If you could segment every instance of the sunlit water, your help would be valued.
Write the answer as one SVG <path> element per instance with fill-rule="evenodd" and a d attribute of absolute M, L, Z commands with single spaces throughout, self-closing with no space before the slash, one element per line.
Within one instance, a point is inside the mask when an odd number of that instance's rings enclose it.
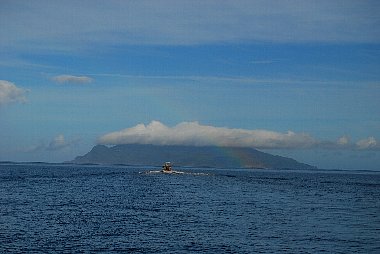
<path fill-rule="evenodd" d="M 47 165 L 4 165 L 0 166 L 0 253 L 110 253 L 114 252 L 127 253 L 325 253 L 380 253 L 380 173 L 372 172 L 284 171 L 196 169 L 179 169 L 186 174 L 160 174 L 153 168 Z"/>

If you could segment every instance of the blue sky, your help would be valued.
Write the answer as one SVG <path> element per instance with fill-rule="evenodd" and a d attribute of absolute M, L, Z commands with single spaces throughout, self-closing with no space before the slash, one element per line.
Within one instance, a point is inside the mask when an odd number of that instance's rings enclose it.
<path fill-rule="evenodd" d="M 272 153 L 288 156 L 323 168 L 380 169 L 380 15 L 380 4 L 375 1 L 122 1 L 10 1 L 0 1 L 0 160 L 61 162 L 72 159 L 87 152 L 98 142 L 110 145 L 135 142 L 150 143 L 238 145 L 257 148 Z"/>

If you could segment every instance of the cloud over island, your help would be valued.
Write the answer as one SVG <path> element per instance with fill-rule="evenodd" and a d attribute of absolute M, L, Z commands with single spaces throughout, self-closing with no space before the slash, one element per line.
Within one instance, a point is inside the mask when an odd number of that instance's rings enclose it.
<path fill-rule="evenodd" d="M 335 149 L 357 149 L 361 150 L 378 149 L 379 145 L 375 138 L 371 137 L 360 140 L 356 143 L 351 143 L 348 137 L 344 136 L 335 141 L 321 141 L 306 133 L 297 133 L 290 131 L 283 133 L 266 130 L 233 129 L 231 128 L 202 125 L 197 122 L 183 122 L 173 127 L 169 127 L 158 121 L 153 121 L 147 125 L 139 124 L 133 127 L 110 133 L 104 135 L 98 139 L 98 143 L 106 145 L 133 144 L 173 145 L 208 146 L 213 146 L 248 147 L 262 149 L 303 149 L 312 148 Z"/>

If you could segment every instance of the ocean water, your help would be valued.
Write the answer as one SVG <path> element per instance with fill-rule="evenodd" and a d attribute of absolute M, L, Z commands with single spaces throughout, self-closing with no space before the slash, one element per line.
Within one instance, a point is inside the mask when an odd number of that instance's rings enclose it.
<path fill-rule="evenodd" d="M 265 170 L 180 169 L 185 174 L 162 174 L 148 171 L 158 170 L 150 167 L 114 167 L 36 164 L 0 164 L 0 253 L 324 253 L 380 253 L 380 172 Z"/>

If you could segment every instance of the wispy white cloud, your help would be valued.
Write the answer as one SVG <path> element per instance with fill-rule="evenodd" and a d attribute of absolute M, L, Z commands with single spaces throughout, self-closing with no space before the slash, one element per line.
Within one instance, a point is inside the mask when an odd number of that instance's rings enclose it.
<path fill-rule="evenodd" d="M 276 62 L 273 60 L 254 60 L 249 62 L 251 64 L 271 64 Z"/>
<path fill-rule="evenodd" d="M 335 141 L 320 141 L 306 133 L 297 133 L 290 131 L 283 133 L 266 130 L 233 129 L 224 127 L 218 127 L 202 125 L 197 122 L 183 122 L 173 127 L 169 127 L 158 121 L 152 121 L 149 125 L 139 124 L 133 127 L 118 131 L 106 134 L 99 138 L 98 143 L 107 145 L 130 144 L 136 143 L 141 144 L 170 145 L 210 146 L 211 145 L 222 146 L 245 147 L 249 147 L 261 149 L 307 149 L 311 148 L 330 149 L 378 149 L 376 141 L 373 137 L 360 141 L 356 144 L 350 143 L 349 138 L 344 136 Z"/>
<path fill-rule="evenodd" d="M 34 1 L 33 4 L 28 2 L 10 1 L 3 3 L 0 12 L 0 23 L 3 24 L 0 33 L 0 45 L 7 47 L 49 48 L 57 50 L 76 49 L 93 45 L 157 44 L 166 45 L 194 45 L 199 44 L 253 42 L 261 41 L 282 42 L 380 42 L 380 18 L 378 14 L 380 10 L 380 3 L 376 1 L 331 1 L 327 0 L 313 1 L 294 0 L 290 1 L 256 1 L 242 0 L 220 1 L 216 0 L 206 1 L 197 0 L 191 1 L 162 0 L 158 1 L 118 1 L 114 0 L 106 1 L 72 1 Z"/>
<path fill-rule="evenodd" d="M 53 76 L 52 80 L 58 83 L 76 83 L 81 84 L 90 83 L 94 80 L 92 78 L 85 76 L 64 75 L 63 75 Z"/>
<path fill-rule="evenodd" d="M 367 137 L 369 138 L 359 140 L 356 144 L 359 149 L 364 149 L 362 150 L 378 148 L 379 146 L 378 142 L 377 141 L 374 137 Z"/>
<path fill-rule="evenodd" d="M 49 143 L 49 144 L 46 148 L 46 150 L 50 150 L 52 151 L 56 150 L 60 150 L 70 145 L 71 145 L 71 143 L 66 141 L 64 137 L 65 136 L 61 134 L 57 136 Z"/>
<path fill-rule="evenodd" d="M 6 58 L 1 57 L 4 59 L 0 59 L 0 67 L 9 67 L 14 68 L 12 67 L 30 69 L 35 68 L 42 69 L 40 68 L 47 69 L 51 69 L 56 68 L 55 66 L 51 65 L 37 64 L 30 61 L 18 58 L 14 58 L 4 57 Z"/>
<path fill-rule="evenodd" d="M 347 136 L 343 136 L 339 138 L 336 143 L 339 145 L 344 146 L 346 146 L 350 144 L 350 138 Z"/>
<path fill-rule="evenodd" d="M 14 83 L 8 81 L 2 80 L 0 80 L 0 106 L 11 103 L 24 103 L 27 101 L 26 96 L 28 90 L 17 87 Z"/>
<path fill-rule="evenodd" d="M 55 137 L 49 142 L 48 143 L 44 142 L 40 142 L 39 144 L 31 146 L 25 149 L 22 149 L 23 152 L 29 152 L 48 151 L 59 151 L 77 144 L 80 141 L 77 139 L 75 139 L 67 141 L 64 136 L 63 134 L 60 134 Z"/>
<path fill-rule="evenodd" d="M 354 81 L 340 80 L 306 79 L 290 78 L 292 79 L 268 78 L 264 79 L 250 76 L 210 76 L 202 75 L 204 76 L 188 75 L 177 76 L 175 75 L 136 75 L 117 73 L 89 73 L 85 75 L 104 77 L 120 78 L 128 80 L 159 80 L 180 81 L 213 82 L 216 84 L 220 84 L 223 82 L 234 82 L 244 84 L 254 84 L 265 85 L 269 84 L 276 85 L 324 85 L 328 87 L 344 87 L 350 86 L 357 87 L 360 83 L 360 87 L 371 88 L 376 88 L 380 87 L 380 83 L 377 81 Z"/>

